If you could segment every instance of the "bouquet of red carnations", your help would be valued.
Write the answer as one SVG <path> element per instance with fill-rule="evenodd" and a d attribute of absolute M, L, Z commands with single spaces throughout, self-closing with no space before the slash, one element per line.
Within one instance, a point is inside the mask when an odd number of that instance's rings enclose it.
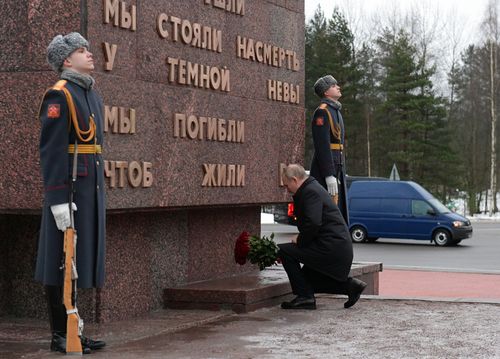
<path fill-rule="evenodd" d="M 263 236 L 262 237 L 256 236 L 251 236 L 248 232 L 244 231 L 240 235 L 237 240 L 235 246 L 235 260 L 239 265 L 244 265 L 248 259 L 253 264 L 257 264 L 260 270 L 280 262 L 278 256 L 277 258 L 278 247 L 274 241 L 274 232 L 269 237 Z"/>

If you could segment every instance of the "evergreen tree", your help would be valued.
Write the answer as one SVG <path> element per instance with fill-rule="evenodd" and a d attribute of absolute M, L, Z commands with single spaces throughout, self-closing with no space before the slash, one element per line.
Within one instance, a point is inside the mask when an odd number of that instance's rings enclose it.
<path fill-rule="evenodd" d="M 306 26 L 306 39 L 305 43 L 306 59 L 305 103 L 306 107 L 306 144 L 305 165 L 309 166 L 312 158 L 313 148 L 311 137 L 311 117 L 319 102 L 319 98 L 314 93 L 313 86 L 316 80 L 320 77 L 330 74 L 336 78 L 342 88 L 342 97 L 340 101 L 344 107 L 342 111 L 345 122 L 348 156 L 356 147 L 356 136 L 358 132 L 360 113 L 360 105 L 356 98 L 356 85 L 360 76 L 355 62 L 354 41 L 354 36 L 345 18 L 338 8 L 335 8 L 331 18 L 327 20 L 319 6 L 314 16 Z M 351 165 L 348 159 L 348 171 Z"/>
<path fill-rule="evenodd" d="M 358 163 L 356 170 L 349 173 L 372 176 L 373 172 L 373 148 L 374 138 L 373 129 L 374 111 L 380 102 L 377 87 L 377 80 L 378 68 L 376 58 L 376 50 L 368 44 L 364 42 L 357 54 L 356 63 L 360 76 L 357 88 L 357 99 L 361 105 L 359 117 L 358 121 L 352 120 L 353 123 L 359 124 L 355 136 L 350 136 L 356 140 L 351 142 L 350 155 L 350 162 Z"/>
<path fill-rule="evenodd" d="M 326 56 L 325 51 L 329 49 L 322 46 L 326 42 L 327 32 L 327 23 L 319 5 L 314 16 L 306 26 L 305 41 L 305 100 L 306 114 L 305 123 L 306 131 L 304 164 L 305 168 L 309 168 L 314 150 L 313 146 L 310 119 L 313 112 L 317 105 L 317 97 L 314 92 L 313 87 L 315 81 L 323 72 L 321 58 Z"/>
<path fill-rule="evenodd" d="M 489 164 L 488 160 L 490 151 L 489 141 L 490 133 L 489 124 L 488 83 L 488 49 L 471 45 L 462 53 L 462 64 L 456 67 L 453 72 L 449 74 L 449 82 L 456 89 L 455 100 L 451 105 L 450 120 L 454 140 L 452 145 L 462 160 L 462 173 L 460 186 L 467 192 L 467 207 L 471 215 L 480 211 L 479 204 L 483 198 L 481 193 L 489 187 Z"/>
<path fill-rule="evenodd" d="M 446 112 L 444 101 L 435 95 L 431 80 L 434 68 L 424 68 L 424 62 L 415 57 L 417 52 L 407 31 L 401 30 L 396 33 L 385 31 L 377 41 L 379 50 L 380 76 L 378 91 L 382 100 L 376 111 L 376 139 L 375 150 L 377 175 L 387 176 L 394 162 L 398 165 L 402 178 L 417 181 L 444 199 L 446 192 L 443 188 L 452 185 L 450 173 L 453 169 L 456 159 L 449 145 L 450 137 L 447 124 Z"/>
<path fill-rule="evenodd" d="M 352 175 L 366 175 L 387 177 L 394 162 L 398 166 L 402 179 L 410 179 L 421 183 L 436 196 L 444 201 L 457 194 L 457 190 L 466 191 L 468 199 L 467 204 L 470 213 L 476 213 L 490 183 L 491 129 L 491 75 L 490 70 L 491 46 L 470 46 L 462 55 L 462 62 L 454 64 L 449 75 L 449 83 L 452 95 L 448 103 L 435 92 L 432 80 L 437 70 L 429 65 L 428 43 L 417 40 L 406 31 L 393 28 L 384 30 L 375 43 L 363 43 L 358 50 L 354 45 L 354 36 L 344 15 L 336 8 L 330 18 L 326 18 L 319 7 L 314 16 L 306 26 L 305 57 L 306 86 L 305 91 L 306 121 L 306 144 L 305 165 L 309 166 L 313 151 L 311 136 L 311 117 L 319 101 L 313 90 L 313 84 L 321 76 L 331 74 L 339 81 L 343 95 L 341 99 L 346 131 L 346 142 L 347 174 Z M 499 159 L 500 144 L 497 140 L 495 151 Z M 500 114 L 500 101 L 496 101 L 496 112 Z M 500 161 L 497 161 L 497 178 L 500 171 Z M 497 87 L 494 99 L 500 98 Z M 498 58 L 500 47 L 495 43 Z M 497 78 L 500 78 L 500 71 L 497 66 Z"/>

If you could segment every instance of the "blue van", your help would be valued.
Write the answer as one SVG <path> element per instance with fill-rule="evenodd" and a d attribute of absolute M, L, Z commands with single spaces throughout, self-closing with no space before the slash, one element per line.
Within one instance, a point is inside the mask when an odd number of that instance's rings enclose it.
<path fill-rule="evenodd" d="M 422 187 L 413 181 L 354 181 L 349 189 L 348 194 L 351 238 L 353 242 L 375 242 L 379 237 L 392 238 L 429 240 L 440 246 L 454 245 L 472 236 L 472 227 L 470 221 L 464 217 L 452 212 Z"/>

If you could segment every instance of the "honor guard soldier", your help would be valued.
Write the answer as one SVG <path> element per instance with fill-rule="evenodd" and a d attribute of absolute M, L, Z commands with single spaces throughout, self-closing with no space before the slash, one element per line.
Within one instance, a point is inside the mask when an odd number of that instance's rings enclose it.
<path fill-rule="evenodd" d="M 312 132 L 314 147 L 314 153 L 312 161 L 310 174 L 324 187 L 333 198 L 340 210 L 347 225 L 349 225 L 346 184 L 345 181 L 345 159 L 343 154 L 345 133 L 343 119 L 341 113 L 341 103 L 337 101 L 341 98 L 341 89 L 336 80 L 333 76 L 328 75 L 318 79 L 314 85 L 314 91 L 321 99 L 320 104 L 314 113 L 312 121 Z"/>
<path fill-rule="evenodd" d="M 48 303 L 50 325 L 52 333 L 50 350 L 66 353 L 67 336 L 67 317 L 75 311 L 68 310 L 63 303 L 64 260 L 66 248 L 63 249 L 64 233 L 69 228 L 73 228 L 77 231 L 76 252 L 76 275 L 71 275 L 73 286 L 76 280 L 77 288 L 93 288 L 102 287 L 104 280 L 105 252 L 105 202 L 103 161 L 101 156 L 103 139 L 103 103 L 100 97 L 93 89 L 94 81 L 90 74 L 94 68 L 93 56 L 89 49 L 88 41 L 76 32 L 64 36 L 58 35 L 52 40 L 47 49 L 47 59 L 52 68 L 59 74 L 60 80 L 45 93 L 39 111 L 41 123 L 40 150 L 40 159 L 44 188 L 44 200 L 36 266 L 35 279 L 44 285 Z M 103 341 L 93 340 L 81 335 L 81 329 L 76 342 L 84 355 L 105 346 Z M 77 157 L 76 167 L 72 166 Z"/>

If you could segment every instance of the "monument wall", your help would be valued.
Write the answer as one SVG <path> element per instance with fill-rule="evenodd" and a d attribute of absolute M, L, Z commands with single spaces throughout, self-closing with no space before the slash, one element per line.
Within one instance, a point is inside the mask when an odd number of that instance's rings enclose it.
<path fill-rule="evenodd" d="M 302 0 L 257 0 L 121 1 L 109 0 L 65 1 L 8 1 L 3 3 L 0 18 L 1 53 L 0 60 L 0 135 L 1 146 L 0 197 L 0 289 L 4 294 L 0 303 L 0 313 L 35 316 L 42 316 L 46 307 L 40 308 L 41 286 L 32 280 L 43 193 L 38 156 L 39 123 L 37 113 L 42 93 L 58 79 L 45 62 L 45 48 L 56 34 L 78 31 L 88 38 L 96 64 L 95 79 L 105 105 L 105 174 L 107 178 L 107 279 L 104 289 L 85 292 L 86 318 L 104 321 L 136 315 L 161 306 L 162 288 L 195 281 L 227 276 L 254 269 L 248 266 L 238 267 L 232 257 L 234 241 L 243 229 L 257 234 L 260 230 L 260 204 L 288 201 L 289 196 L 280 184 L 280 169 L 283 164 L 302 161 L 304 129 L 304 12 Z"/>

